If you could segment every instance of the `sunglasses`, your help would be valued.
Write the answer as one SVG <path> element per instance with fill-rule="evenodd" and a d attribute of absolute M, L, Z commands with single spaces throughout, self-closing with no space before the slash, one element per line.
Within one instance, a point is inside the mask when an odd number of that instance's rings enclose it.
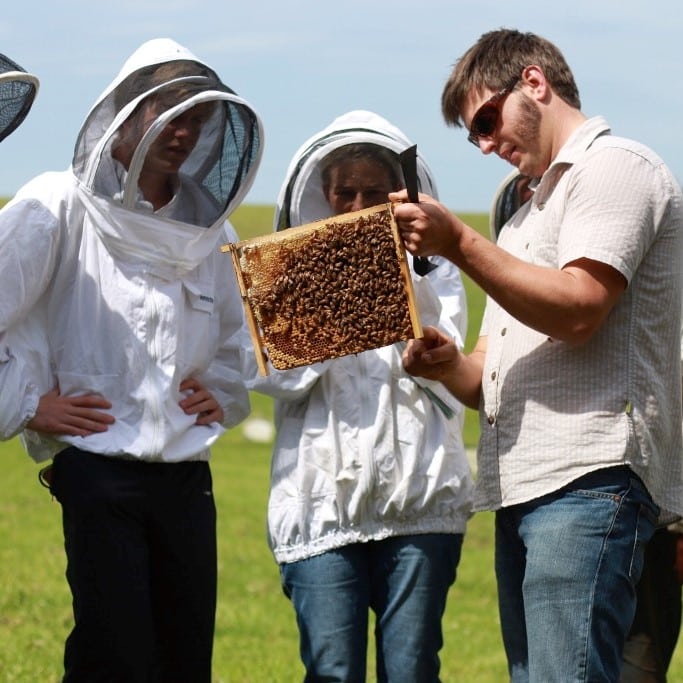
<path fill-rule="evenodd" d="M 522 76 L 516 76 L 507 84 L 484 103 L 479 108 L 475 113 L 472 119 L 470 130 L 467 138 L 469 142 L 478 147 L 480 146 L 479 139 L 483 137 L 490 137 L 497 127 L 500 112 L 499 108 L 503 99 L 514 89 L 521 77 Z"/>

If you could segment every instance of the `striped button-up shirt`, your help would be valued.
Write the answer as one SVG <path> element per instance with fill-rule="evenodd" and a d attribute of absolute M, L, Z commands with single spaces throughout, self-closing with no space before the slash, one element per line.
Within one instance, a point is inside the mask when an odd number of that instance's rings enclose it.
<path fill-rule="evenodd" d="M 639 475 L 665 516 L 683 514 L 680 345 L 683 238 L 683 200 L 680 187 L 661 160 L 643 145 L 610 135 L 608 126 L 601 116 L 588 120 L 574 132 L 537 185 L 533 197 L 504 227 L 497 244 L 522 260 L 550 268 L 560 268 L 582 257 L 605 263 L 622 273 L 629 284 L 597 333 L 587 342 L 578 346 L 555 340 L 517 321 L 489 297 L 480 333 L 488 339 L 480 408 L 481 435 L 478 453 L 477 509 L 495 509 L 531 500 L 556 490 L 590 471 L 627 463 Z"/>

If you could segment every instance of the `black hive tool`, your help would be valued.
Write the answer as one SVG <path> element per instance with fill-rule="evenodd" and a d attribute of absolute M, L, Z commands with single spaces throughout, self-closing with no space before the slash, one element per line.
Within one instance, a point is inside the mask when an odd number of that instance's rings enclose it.
<path fill-rule="evenodd" d="M 419 203 L 418 190 L 418 180 L 416 159 L 417 151 L 417 145 L 413 145 L 399 154 L 399 159 L 403 174 L 405 186 L 407 191 L 410 202 Z M 414 256 L 413 261 L 413 266 L 415 271 L 418 275 L 423 276 L 438 266 L 429 261 L 427 257 Z"/>

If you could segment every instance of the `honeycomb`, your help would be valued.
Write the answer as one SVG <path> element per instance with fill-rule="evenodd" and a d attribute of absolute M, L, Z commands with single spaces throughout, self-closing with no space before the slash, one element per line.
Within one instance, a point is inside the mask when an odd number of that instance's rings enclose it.
<path fill-rule="evenodd" d="M 403 248 L 390 206 L 386 204 L 224 246 L 222 250 L 231 252 L 261 373 L 268 374 L 262 354 L 266 354 L 275 369 L 283 370 L 381 347 L 422 334 L 414 302 L 414 295 Z"/>

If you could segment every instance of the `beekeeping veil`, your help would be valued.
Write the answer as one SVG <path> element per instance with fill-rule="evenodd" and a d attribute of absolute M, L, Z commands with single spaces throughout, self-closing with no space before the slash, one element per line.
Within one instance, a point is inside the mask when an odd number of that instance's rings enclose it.
<path fill-rule="evenodd" d="M 321 168 L 325 157 L 338 148 L 351 144 L 362 143 L 374 144 L 389 150 L 397 155 L 412 145 L 411 141 L 396 127 L 380 116 L 369 111 L 357 110 L 338 117 L 329 126 L 306 141 L 295 154 L 290 164 L 278 198 L 274 222 L 275 229 L 280 230 L 330 217 L 332 211 L 324 195 Z M 417 157 L 417 169 L 419 190 L 436 198 L 437 192 L 431 171 L 418 150 Z"/>
<path fill-rule="evenodd" d="M 39 83 L 37 77 L 27 72 L 14 62 L 4 55 L 0 54 L 0 142 L 15 130 L 25 118 L 31 107 L 38 91 Z"/>
<path fill-rule="evenodd" d="M 503 227 L 518 210 L 523 205 L 524 201 L 519 188 L 519 184 L 523 177 L 517 169 L 513 169 L 501 182 L 495 192 L 489 212 L 489 228 L 491 239 L 496 242 Z"/>
<path fill-rule="evenodd" d="M 75 148 L 72 169 L 82 186 L 93 197 L 107 201 L 116 209 L 145 212 L 145 204 L 137 184 L 151 146 L 171 120 L 200 105 L 209 111 L 196 144 L 179 169 L 179 181 L 196 201 L 184 202 L 184 209 L 169 216 L 177 221 L 208 227 L 230 214 L 239 204 L 252 184 L 262 153 L 262 126 L 258 116 L 248 103 L 223 84 L 215 72 L 186 49 L 169 39 L 155 39 L 144 44 L 127 60 L 116 79 L 104 92 L 89 113 L 81 129 Z M 124 147 L 129 150 L 125 169 L 112 158 L 116 151 Z M 135 124 L 153 104 L 156 119 Z"/>

